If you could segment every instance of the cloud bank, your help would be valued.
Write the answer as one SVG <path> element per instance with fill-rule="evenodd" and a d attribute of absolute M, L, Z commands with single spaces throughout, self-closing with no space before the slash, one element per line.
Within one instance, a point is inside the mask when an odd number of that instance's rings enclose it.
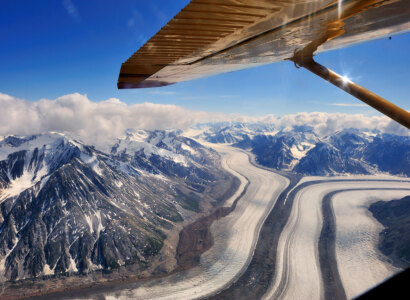
<path fill-rule="evenodd" d="M 54 131 L 70 133 L 86 142 L 97 143 L 105 140 L 122 136 L 127 128 L 138 128 L 150 130 L 159 129 L 177 128 L 184 129 L 202 120 L 208 120 L 207 113 L 192 111 L 173 105 L 166 105 L 147 103 L 128 105 L 117 99 L 113 98 L 100 102 L 92 102 L 84 95 L 76 93 L 60 97 L 54 100 L 44 99 L 34 102 L 19 99 L 0 93 L 0 135 L 24 135 L 35 134 L 50 131 Z"/>
<path fill-rule="evenodd" d="M 309 125 L 313 127 L 315 132 L 321 135 L 328 135 L 336 131 L 349 128 L 353 128 L 371 130 L 377 130 L 382 132 L 408 136 L 410 132 L 403 126 L 385 116 L 367 116 L 360 114 L 329 113 L 321 112 L 315 112 L 309 113 L 303 112 L 298 114 L 285 115 L 277 120 L 278 125 L 283 128 L 295 126 Z"/>
<path fill-rule="evenodd" d="M 49 131 L 55 131 L 69 133 L 91 144 L 98 144 L 122 136 L 127 128 L 147 129 L 147 130 L 176 128 L 183 129 L 200 122 L 234 121 L 245 122 L 260 122 L 273 124 L 280 128 L 304 125 L 312 126 L 318 134 L 325 135 L 346 128 L 373 129 L 396 134 L 409 135 L 409 131 L 402 126 L 383 116 L 368 117 L 360 114 L 325 113 L 321 112 L 289 114 L 279 118 L 272 115 L 261 117 L 251 117 L 239 115 L 213 113 L 189 110 L 175 105 L 167 105 L 147 103 L 128 105 L 114 98 L 99 102 L 90 101 L 87 96 L 76 93 L 60 97 L 54 100 L 43 99 L 35 102 L 28 101 L 0 93 L 0 135 L 25 135 L 36 134 Z"/>

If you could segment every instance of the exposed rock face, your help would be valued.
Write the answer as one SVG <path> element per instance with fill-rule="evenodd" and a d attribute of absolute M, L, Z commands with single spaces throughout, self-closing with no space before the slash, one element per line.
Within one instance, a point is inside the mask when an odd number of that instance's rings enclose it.
<path fill-rule="evenodd" d="M 294 169 L 296 172 L 305 174 L 316 175 L 341 174 L 345 173 L 358 174 L 371 174 L 371 168 L 365 163 L 363 163 L 347 155 L 337 148 L 330 144 L 320 142 L 316 146 L 305 155 L 297 164 Z"/>
<path fill-rule="evenodd" d="M 284 132 L 280 132 L 275 135 L 258 135 L 253 138 L 251 144 L 252 152 L 256 154 L 258 162 L 263 165 L 275 168 L 281 170 L 292 170 L 299 160 L 303 158 L 310 149 L 312 149 L 319 139 L 316 135 L 311 132 L 286 131 Z"/>
<path fill-rule="evenodd" d="M 109 269 L 128 264 L 139 264 L 142 269 L 147 268 L 163 246 L 167 231 L 183 220 L 183 215 L 192 215 L 203 208 L 203 191 L 211 194 L 217 181 L 227 175 L 220 169 L 218 156 L 192 140 L 179 136 L 175 133 L 162 131 L 148 132 L 143 131 L 131 132 L 124 138 L 119 140 L 112 148 L 111 153 L 105 153 L 60 134 L 54 133 L 25 137 L 8 137 L 0 141 L 0 275 L 2 280 L 15 280 L 43 275 L 70 272 L 86 273 L 95 269 Z"/>

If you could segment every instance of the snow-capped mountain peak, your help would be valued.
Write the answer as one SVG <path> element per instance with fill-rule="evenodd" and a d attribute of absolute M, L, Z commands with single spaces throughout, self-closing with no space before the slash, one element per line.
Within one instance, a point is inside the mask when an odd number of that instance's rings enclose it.
<path fill-rule="evenodd" d="M 112 147 L 111 154 L 116 155 L 127 155 L 132 156 L 136 153 L 141 153 L 148 159 L 154 155 L 167 159 L 186 167 L 191 164 L 190 159 L 187 159 L 187 155 L 192 158 L 199 155 L 198 151 L 195 148 L 195 144 L 192 140 L 178 136 L 178 131 L 156 131 L 134 130 L 128 130 L 126 135 L 124 138 L 118 139 L 117 143 Z"/>

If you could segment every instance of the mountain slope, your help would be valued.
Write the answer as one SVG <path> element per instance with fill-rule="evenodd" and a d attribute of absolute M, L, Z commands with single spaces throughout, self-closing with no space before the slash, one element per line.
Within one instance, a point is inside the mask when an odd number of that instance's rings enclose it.
<path fill-rule="evenodd" d="M 109 269 L 128 264 L 138 264 L 141 270 L 148 268 L 157 254 L 161 251 L 168 232 L 186 217 L 192 216 L 208 204 L 210 196 L 205 196 L 204 191 L 218 199 L 224 190 L 213 191 L 217 181 L 229 177 L 220 168 L 216 154 L 190 140 L 168 132 L 143 132 L 149 139 L 144 141 L 144 147 L 137 147 L 135 139 L 127 144 L 135 133 L 130 133 L 113 147 L 112 153 L 107 154 L 57 133 L 46 134 L 28 137 L 9 137 L 0 141 L 0 271 L 3 280 L 15 280 L 43 275 L 70 272 L 87 272 L 97 269 Z M 150 147 L 151 153 L 145 150 Z"/>

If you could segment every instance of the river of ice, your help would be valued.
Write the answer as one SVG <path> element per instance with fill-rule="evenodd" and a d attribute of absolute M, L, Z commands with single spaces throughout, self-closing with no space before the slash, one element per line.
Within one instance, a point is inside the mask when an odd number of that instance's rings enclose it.
<path fill-rule="evenodd" d="M 225 146 L 211 145 L 213 144 L 209 145 L 208 146 L 218 150 L 218 151 L 221 156 L 221 164 L 223 168 L 231 174 L 236 177 L 240 180 L 240 185 L 238 189 L 236 191 L 230 198 L 226 200 L 223 206 L 228 207 L 230 207 L 243 191 L 248 181 L 245 177 L 233 169 L 228 166 L 234 166 L 236 163 L 237 157 L 229 154 L 223 150 L 225 150 L 227 146 Z"/>
<path fill-rule="evenodd" d="M 293 207 L 288 221 L 279 239 L 276 266 L 276 274 L 271 283 L 268 290 L 262 299 L 323 299 L 323 285 L 321 277 L 318 252 L 318 243 L 323 221 L 321 206 L 323 197 L 334 190 L 373 188 L 401 188 L 406 189 L 410 188 L 410 182 L 393 182 L 379 181 L 377 176 L 372 177 L 377 181 L 363 181 L 329 182 L 311 185 L 304 188 L 295 195 Z M 365 209 L 353 209 L 360 206 L 360 196 L 357 205 L 352 204 L 344 207 L 343 212 L 348 216 L 352 207 L 353 217 L 345 219 L 345 223 L 357 221 L 368 216 Z M 349 249 L 343 257 L 339 255 L 338 265 L 342 265 L 354 254 Z M 336 225 L 339 236 L 346 235 L 348 228 Z M 364 291 L 368 284 L 364 283 L 359 289 L 354 289 L 356 294 L 358 290 Z M 346 290 L 350 289 L 351 281 L 344 281 Z M 355 262 L 358 268 L 367 267 L 360 264 L 360 257 Z M 355 192 L 351 192 L 351 203 L 355 203 Z M 378 231 L 370 230 L 368 235 L 378 235 Z M 346 242 L 339 242 L 342 248 Z M 367 245 L 375 247 L 373 238 L 373 243 Z M 370 179 L 370 175 L 365 178 Z M 315 176 L 310 179 L 315 180 Z M 346 271 L 342 267 L 342 272 Z"/>

